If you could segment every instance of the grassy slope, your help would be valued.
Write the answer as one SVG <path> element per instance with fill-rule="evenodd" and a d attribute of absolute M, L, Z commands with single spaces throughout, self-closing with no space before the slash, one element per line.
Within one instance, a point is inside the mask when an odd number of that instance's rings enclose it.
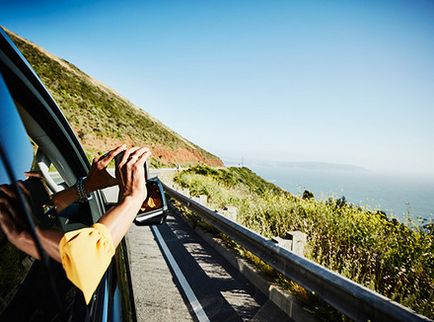
<path fill-rule="evenodd" d="M 288 231 L 299 230 L 307 234 L 308 244 L 305 256 L 341 274 L 413 309 L 432 318 L 434 317 L 434 287 L 433 283 L 434 269 L 434 232 L 419 229 L 416 225 L 411 229 L 406 225 L 388 219 L 380 212 L 372 211 L 330 199 L 325 202 L 313 199 L 303 200 L 263 180 L 247 168 L 212 169 L 207 167 L 196 167 L 179 173 L 174 180 L 183 187 L 189 189 L 192 195 L 207 195 L 210 203 L 218 209 L 231 204 L 238 208 L 237 221 L 267 237 L 276 236 L 284 237 Z"/>
<path fill-rule="evenodd" d="M 117 144 L 125 142 L 132 145 L 146 145 L 152 148 L 154 156 L 153 165 L 157 166 L 197 164 L 222 165 L 221 159 L 195 145 L 168 128 L 145 112 L 137 107 L 127 100 L 81 71 L 70 63 L 46 52 L 45 50 L 7 30 L 9 35 L 32 66 L 61 108 L 83 145 L 89 156 L 107 150 Z"/>

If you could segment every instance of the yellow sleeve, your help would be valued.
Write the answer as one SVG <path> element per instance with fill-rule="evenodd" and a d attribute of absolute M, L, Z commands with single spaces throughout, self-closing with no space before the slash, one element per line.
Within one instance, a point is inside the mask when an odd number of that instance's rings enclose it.
<path fill-rule="evenodd" d="M 59 243 L 59 247 L 62 264 L 67 276 L 71 281 L 75 285 L 83 292 L 87 304 L 88 304 L 101 279 L 110 263 L 111 259 L 115 252 L 111 235 L 106 226 L 102 224 L 97 223 L 90 227 L 77 230 L 66 233 Z"/>

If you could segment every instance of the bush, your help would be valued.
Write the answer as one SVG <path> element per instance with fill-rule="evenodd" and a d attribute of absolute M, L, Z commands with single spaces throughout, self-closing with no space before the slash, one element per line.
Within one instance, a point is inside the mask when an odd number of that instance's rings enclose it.
<path fill-rule="evenodd" d="M 215 169 L 207 167 L 196 167 L 180 173 L 176 176 L 175 181 L 196 195 L 205 194 L 210 202 L 216 207 L 231 205 L 238 207 L 238 222 L 267 237 L 276 236 L 284 237 L 287 231 L 300 230 L 308 235 L 306 257 L 382 294 L 429 317 L 434 317 L 433 299 L 434 291 L 432 281 L 434 274 L 434 236 L 430 230 L 421 228 L 410 222 L 405 224 L 389 219 L 381 212 L 354 206 L 342 200 L 330 199 L 326 201 L 299 198 L 267 182 L 246 168 Z"/>

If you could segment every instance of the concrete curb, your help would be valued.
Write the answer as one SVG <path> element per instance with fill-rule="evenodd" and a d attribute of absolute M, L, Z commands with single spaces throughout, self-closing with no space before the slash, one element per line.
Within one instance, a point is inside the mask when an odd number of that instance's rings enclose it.
<path fill-rule="evenodd" d="M 192 227 L 201 238 L 205 241 L 237 270 L 241 274 L 246 278 L 257 288 L 264 294 L 276 305 L 292 319 L 295 321 L 302 321 L 315 322 L 319 320 L 306 310 L 298 300 L 291 294 L 275 284 L 263 273 L 258 270 L 245 260 L 240 258 L 230 249 L 223 244 L 221 240 L 204 231 L 199 227 L 194 227 L 191 222 L 185 219 L 184 216 L 180 216 L 186 223 Z M 175 213 L 179 214 L 178 210 L 174 209 Z"/>

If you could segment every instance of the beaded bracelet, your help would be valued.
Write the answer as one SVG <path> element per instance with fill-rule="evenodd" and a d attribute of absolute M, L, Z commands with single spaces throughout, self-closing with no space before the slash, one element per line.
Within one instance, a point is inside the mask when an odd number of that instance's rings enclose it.
<path fill-rule="evenodd" d="M 86 202 L 91 199 L 91 195 L 88 193 L 86 191 L 84 187 L 84 183 L 86 179 L 86 177 L 82 177 L 78 179 L 76 185 L 76 190 L 79 197 L 79 199 L 78 201 L 82 203 L 85 202 Z"/>

